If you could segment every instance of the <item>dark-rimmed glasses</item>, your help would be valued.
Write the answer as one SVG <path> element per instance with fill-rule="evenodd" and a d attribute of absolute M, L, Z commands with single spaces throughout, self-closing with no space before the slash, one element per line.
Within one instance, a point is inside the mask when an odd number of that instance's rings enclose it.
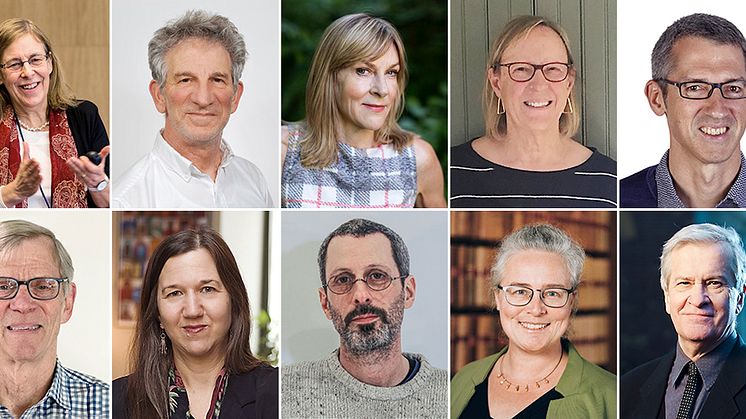
<path fill-rule="evenodd" d="M 525 82 L 529 81 L 534 77 L 536 70 L 540 70 L 548 82 L 559 82 L 564 81 L 568 76 L 572 63 L 552 62 L 539 65 L 526 62 L 513 62 L 506 63 L 494 65 L 493 68 L 498 67 L 507 67 L 509 76 L 513 81 L 520 82 Z"/>
<path fill-rule="evenodd" d="M 21 286 L 26 285 L 29 295 L 33 298 L 39 300 L 51 300 L 56 298 L 59 294 L 62 283 L 68 282 L 68 278 L 34 278 L 27 281 L 23 281 L 7 277 L 0 277 L 0 300 L 9 300 L 15 298 Z"/>
<path fill-rule="evenodd" d="M 560 308 L 565 306 L 569 299 L 569 295 L 576 290 L 573 288 L 568 289 L 559 287 L 554 287 L 542 289 L 534 289 L 522 286 L 502 286 L 498 285 L 497 288 L 503 291 L 507 302 L 511 305 L 520 307 L 528 305 L 531 301 L 534 295 L 534 291 L 538 291 L 542 302 L 548 307 L 555 308 Z"/>
<path fill-rule="evenodd" d="M 378 270 L 373 270 L 365 274 L 364 278 L 356 278 L 350 273 L 342 273 L 332 277 L 322 286 L 335 294 L 342 295 L 348 293 L 353 287 L 356 282 L 361 281 L 365 283 L 371 290 L 378 291 L 382 291 L 388 288 L 394 280 L 406 278 L 408 276 L 393 277 L 385 272 Z"/>
<path fill-rule="evenodd" d="M 657 79 L 657 81 L 664 82 L 677 87 L 682 98 L 696 100 L 702 100 L 710 98 L 715 89 L 720 89 L 722 97 L 726 99 L 742 99 L 746 98 L 746 80 L 733 80 L 722 83 L 711 83 L 703 81 L 698 81 L 676 82 L 666 79 Z"/>
<path fill-rule="evenodd" d="M 0 68 L 5 69 L 12 72 L 16 72 L 20 71 L 23 67 L 26 62 L 33 68 L 37 68 L 44 64 L 49 56 L 48 52 L 44 54 L 37 54 L 33 55 L 26 60 L 14 59 L 7 62 L 3 64 L 0 64 Z"/>

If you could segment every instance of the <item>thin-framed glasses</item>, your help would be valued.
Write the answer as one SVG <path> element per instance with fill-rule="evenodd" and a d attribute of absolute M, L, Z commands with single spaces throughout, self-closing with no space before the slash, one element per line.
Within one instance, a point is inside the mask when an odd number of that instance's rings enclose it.
<path fill-rule="evenodd" d="M 746 80 L 741 79 L 728 81 L 723 83 L 712 83 L 701 81 L 676 82 L 666 79 L 657 79 L 657 81 L 661 81 L 677 87 L 682 98 L 696 100 L 702 100 L 710 98 L 715 89 L 720 89 L 722 97 L 726 99 L 742 99 L 746 98 Z"/>
<path fill-rule="evenodd" d="M 39 300 L 51 300 L 56 298 L 59 294 L 62 283 L 68 282 L 68 278 L 34 278 L 27 281 L 23 281 L 7 277 L 0 277 L 0 300 L 7 300 L 15 298 L 21 286 L 26 285 L 29 295 L 33 298 Z"/>
<path fill-rule="evenodd" d="M 26 60 L 14 59 L 7 62 L 3 64 L 0 64 L 0 68 L 5 69 L 12 72 L 16 72 L 20 71 L 23 67 L 26 62 L 33 68 L 37 68 L 41 66 L 45 63 L 49 56 L 48 52 L 44 54 L 37 54 L 33 55 Z"/>
<path fill-rule="evenodd" d="M 509 63 L 504 63 L 493 66 L 507 67 L 509 77 L 516 82 L 525 82 L 529 81 L 534 77 L 536 70 L 540 70 L 547 81 L 554 82 L 559 82 L 563 81 L 568 77 L 570 68 L 572 67 L 572 63 L 552 62 L 538 65 L 526 62 L 513 62 Z"/>
<path fill-rule="evenodd" d="M 371 290 L 378 291 L 382 291 L 388 288 L 394 280 L 406 278 L 408 276 L 393 277 L 381 270 L 371 270 L 365 274 L 364 278 L 356 278 L 350 273 L 342 273 L 332 277 L 322 286 L 335 294 L 341 295 L 349 292 L 357 281 L 363 281 Z"/>
<path fill-rule="evenodd" d="M 541 300 L 547 307 L 556 308 L 560 308 L 565 306 L 569 299 L 569 295 L 576 290 L 573 288 L 568 289 L 559 287 L 554 287 L 542 289 L 534 289 L 522 286 L 502 286 L 498 285 L 497 288 L 503 291 L 507 302 L 511 305 L 520 307 L 528 305 L 534 296 L 534 291 L 538 291 Z"/>

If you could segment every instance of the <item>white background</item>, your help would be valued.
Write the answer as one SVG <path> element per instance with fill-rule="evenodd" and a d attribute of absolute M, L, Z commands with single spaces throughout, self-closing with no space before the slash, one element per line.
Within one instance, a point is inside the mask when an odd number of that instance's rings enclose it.
<path fill-rule="evenodd" d="M 621 179 L 659 162 L 663 154 L 669 147 L 670 139 L 665 115 L 658 118 L 651 110 L 644 94 L 645 83 L 651 78 L 651 65 L 650 58 L 654 45 L 666 28 L 679 18 L 695 13 L 705 13 L 719 16 L 729 20 L 739 28 L 742 32 L 746 31 L 746 7 L 736 1 L 724 1 L 678 0 L 676 1 L 619 1 L 617 12 L 618 90 L 618 174 Z"/>
<path fill-rule="evenodd" d="M 399 234 L 407 246 L 410 256 L 410 271 L 417 281 L 414 307 L 405 310 L 402 328 L 402 349 L 407 352 L 422 353 L 433 366 L 444 369 L 448 368 L 448 332 L 449 318 L 448 289 L 449 285 L 448 250 L 448 214 L 443 211 L 416 210 L 412 211 L 381 211 L 375 212 L 347 211 L 321 212 L 317 211 L 299 212 L 284 211 L 282 215 L 282 335 L 281 358 L 283 366 L 300 361 L 324 359 L 335 349 L 339 347 L 339 336 L 330 320 L 325 317 L 319 302 L 318 289 L 321 285 L 317 262 L 317 253 L 324 238 L 341 224 L 353 218 L 364 218 L 381 223 Z"/>
<path fill-rule="evenodd" d="M 111 382 L 110 356 L 111 352 L 111 330 L 110 326 L 111 310 L 108 303 L 111 299 L 110 282 L 111 265 L 110 260 L 110 211 L 90 209 L 84 211 L 57 209 L 53 211 L 23 210 L 7 211 L 0 213 L 0 221 L 22 219 L 45 227 L 52 231 L 71 256 L 75 273 L 73 282 L 77 284 L 77 294 L 70 320 L 61 326 L 58 342 L 58 357 L 64 366 L 92 375 L 105 382 Z"/>
<path fill-rule="evenodd" d="M 279 89 L 279 1 L 244 0 L 240 1 L 225 0 L 217 1 L 183 0 L 128 0 L 111 2 L 111 69 L 111 86 L 112 108 L 111 129 L 112 157 L 111 169 L 114 189 L 118 178 L 133 164 L 151 150 L 157 133 L 164 125 L 164 117 L 156 110 L 148 89 L 151 78 L 147 56 L 147 46 L 155 31 L 171 20 L 180 17 L 189 9 L 201 9 L 223 15 L 232 21 L 243 36 L 249 53 L 243 73 L 244 92 L 237 111 L 232 115 L 222 135 L 235 153 L 257 165 L 266 178 L 275 206 L 279 206 L 279 146 L 280 142 Z"/>

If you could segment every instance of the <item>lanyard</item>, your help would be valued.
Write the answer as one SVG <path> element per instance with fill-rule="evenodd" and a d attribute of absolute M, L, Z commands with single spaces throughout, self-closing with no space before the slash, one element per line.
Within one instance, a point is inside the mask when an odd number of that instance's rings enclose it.
<path fill-rule="evenodd" d="M 22 143 L 25 143 L 25 139 L 20 124 L 17 114 L 14 112 L 15 120 L 17 127 Z M 41 185 L 40 184 L 39 189 L 43 198 L 47 208 L 52 208 L 45 194 Z M 22 149 L 20 153 L 23 153 Z"/>

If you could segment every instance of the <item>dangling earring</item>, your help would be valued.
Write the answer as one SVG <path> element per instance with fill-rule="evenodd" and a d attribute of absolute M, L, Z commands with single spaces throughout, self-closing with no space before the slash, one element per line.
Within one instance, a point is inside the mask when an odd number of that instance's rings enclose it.
<path fill-rule="evenodd" d="M 166 355 L 167 353 L 166 335 L 164 330 L 162 329 L 161 328 L 160 341 L 160 349 L 161 355 Z"/>
<path fill-rule="evenodd" d="M 567 103 L 565 107 L 565 109 L 563 109 L 563 113 L 568 114 L 573 114 L 574 112 L 573 106 L 570 97 L 568 97 Z M 569 111 L 568 109 L 569 107 Z"/>
<path fill-rule="evenodd" d="M 497 113 L 498 115 L 503 114 L 505 114 L 505 111 L 504 106 L 500 97 L 498 95 L 497 102 Z"/>

